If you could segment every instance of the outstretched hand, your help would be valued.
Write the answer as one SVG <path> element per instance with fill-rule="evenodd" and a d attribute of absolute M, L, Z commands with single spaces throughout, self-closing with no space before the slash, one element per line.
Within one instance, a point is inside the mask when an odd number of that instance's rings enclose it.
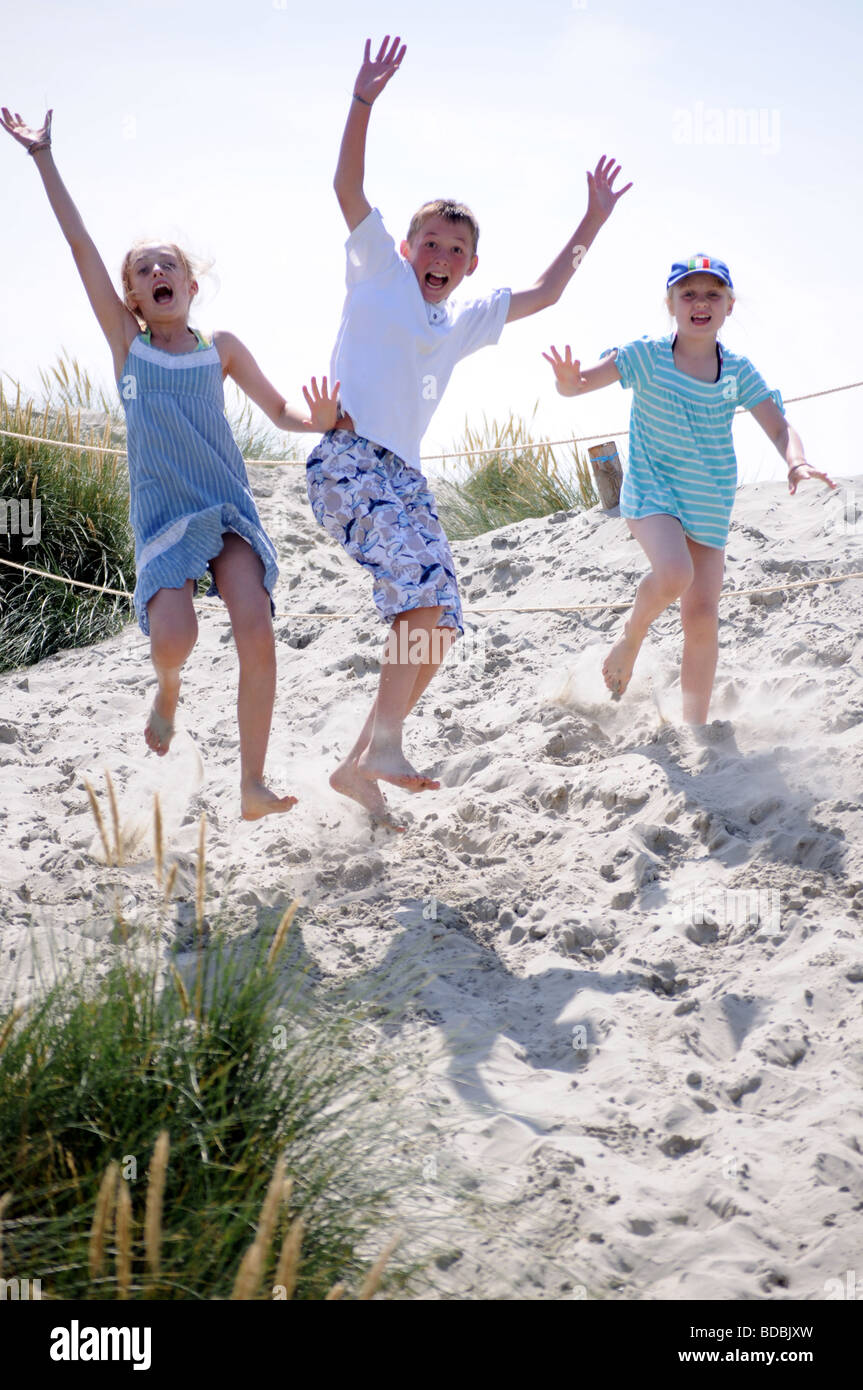
<path fill-rule="evenodd" d="M 370 106 L 398 69 L 406 52 L 406 45 L 399 47 L 400 39 L 397 35 L 390 45 L 390 38 L 388 34 L 382 43 L 374 60 L 370 58 L 371 42 L 368 38 L 365 43 L 364 60 L 354 84 L 353 92 Z"/>
<path fill-rule="evenodd" d="M 50 148 L 51 142 L 51 127 L 53 110 L 48 111 L 41 128 L 34 128 L 27 126 L 19 113 L 11 113 L 8 108 L 3 107 L 0 113 L 0 124 L 21 144 L 31 153 L 36 150 Z"/>
<path fill-rule="evenodd" d="M 602 155 L 592 175 L 588 170 L 587 177 L 589 190 L 588 201 L 588 215 L 593 214 L 605 222 L 611 214 L 617 202 L 632 186 L 632 181 L 616 192 L 613 188 L 613 184 L 621 170 L 621 165 L 616 165 L 614 156 L 607 158 Z"/>
<path fill-rule="evenodd" d="M 829 488 L 835 489 L 837 485 L 829 477 L 826 473 L 817 471 L 807 463 L 800 463 L 789 470 L 788 481 L 789 493 L 793 496 L 796 492 L 799 483 L 809 478 L 821 479 Z"/>
<path fill-rule="evenodd" d="M 313 429 L 322 433 L 326 433 L 334 428 L 339 414 L 338 392 L 340 387 L 340 382 L 334 382 L 332 393 L 328 392 L 327 376 L 323 376 L 321 388 L 319 390 L 315 376 L 311 380 L 311 393 L 305 385 L 302 393 L 308 406 Z"/>
<path fill-rule="evenodd" d="M 579 360 L 572 360 L 571 349 L 568 344 L 565 348 L 565 357 L 561 357 L 556 347 L 551 346 L 551 355 L 543 352 L 543 356 L 551 365 L 555 373 L 557 389 L 560 394 L 568 396 L 577 394 L 588 385 L 587 380 L 582 372 Z"/>

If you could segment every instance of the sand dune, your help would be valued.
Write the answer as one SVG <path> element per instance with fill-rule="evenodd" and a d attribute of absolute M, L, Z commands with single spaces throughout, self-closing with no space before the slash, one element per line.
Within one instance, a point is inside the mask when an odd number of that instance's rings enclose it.
<path fill-rule="evenodd" d="M 198 814 L 209 814 L 210 916 L 224 899 L 256 922 L 301 897 L 295 944 L 316 974 L 403 1003 L 389 1042 L 420 1075 L 409 1102 L 416 1124 L 402 1161 L 416 1178 L 412 1212 L 423 1248 L 436 1251 L 439 1294 L 458 1298 L 824 1299 L 826 1282 L 858 1266 L 863 1218 L 863 951 L 863 581 L 724 600 L 713 723 L 698 735 L 679 723 L 677 612 L 658 621 L 624 700 L 609 701 L 598 668 L 619 616 L 610 612 L 468 615 L 473 630 L 409 721 L 408 755 L 443 782 L 438 794 L 389 793 L 409 819 L 404 837 L 377 830 L 327 787 L 326 775 L 351 741 L 373 694 L 382 634 L 361 574 L 313 523 L 298 470 L 258 470 L 252 481 L 284 568 L 277 593 L 280 678 L 268 774 L 273 785 L 302 799 L 290 816 L 247 826 L 237 819 L 236 662 L 223 609 L 207 609 L 185 685 L 178 735 L 168 759 L 147 756 L 141 734 L 153 684 L 145 641 L 135 628 L 93 648 L 61 655 L 0 680 L 2 974 L 5 988 L 32 989 L 33 956 L 51 939 L 58 963 L 109 951 L 114 884 L 127 919 L 146 914 L 154 899 L 150 826 L 152 791 L 161 789 L 169 845 L 182 864 L 166 942 L 190 938 Z M 523 522 L 455 547 L 467 607 L 593 604 L 630 599 L 645 561 L 618 518 L 596 511 Z M 741 489 L 729 544 L 728 584 L 747 589 L 863 569 L 863 523 L 846 520 L 847 498 L 808 486 L 793 500 L 778 483 Z M 102 863 L 82 778 L 101 786 L 108 767 L 118 792 L 130 863 L 116 874 Z M 290 616 L 291 612 L 358 612 L 356 620 Z"/>

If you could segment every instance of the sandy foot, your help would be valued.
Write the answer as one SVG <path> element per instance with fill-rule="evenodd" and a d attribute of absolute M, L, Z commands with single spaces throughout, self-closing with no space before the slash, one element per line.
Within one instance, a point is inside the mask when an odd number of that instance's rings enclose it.
<path fill-rule="evenodd" d="M 159 756 L 164 756 L 168 750 L 175 731 L 173 719 L 176 708 L 178 693 L 173 698 L 165 697 L 160 689 L 150 711 L 144 733 L 144 737 L 148 747 Z"/>
<path fill-rule="evenodd" d="M 397 823 L 376 781 L 371 780 L 358 772 L 356 762 L 345 762 L 339 766 L 329 779 L 330 786 L 336 791 L 356 801 L 368 811 L 375 821 L 388 828 L 402 833 L 406 827 Z"/>
<path fill-rule="evenodd" d="M 399 750 L 385 750 L 373 754 L 368 748 L 359 758 L 357 766 L 360 775 L 370 780 L 383 780 L 412 792 L 418 792 L 424 790 L 439 790 L 440 783 L 416 771 Z"/>
<path fill-rule="evenodd" d="M 602 667 L 603 678 L 614 699 L 619 699 L 628 686 L 641 644 L 628 636 L 625 629 L 623 634 L 610 650 Z"/>
<path fill-rule="evenodd" d="M 263 783 L 258 781 L 250 781 L 241 788 L 241 815 L 243 820 L 256 820 L 267 815 L 288 812 L 297 802 L 297 798 L 290 796 L 279 798 Z"/>

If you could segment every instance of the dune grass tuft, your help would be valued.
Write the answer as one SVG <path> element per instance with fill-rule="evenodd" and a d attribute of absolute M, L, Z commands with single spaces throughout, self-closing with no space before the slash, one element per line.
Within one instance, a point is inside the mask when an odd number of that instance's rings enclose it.
<path fill-rule="evenodd" d="M 33 401 L 23 399 L 19 389 L 10 395 L 0 384 L 0 431 L 0 474 L 0 496 L 5 504 L 0 530 L 0 558 L 92 584 L 131 591 L 134 587 L 134 554 L 128 519 L 128 476 L 124 460 L 112 456 L 88 454 L 76 446 L 88 443 L 112 448 L 115 434 L 110 419 L 88 426 L 67 402 L 59 409 L 38 409 Z M 31 664 L 61 649 L 84 645 L 116 633 L 130 618 L 130 605 L 125 599 L 73 588 L 1 565 L 0 570 L 0 671 Z M 9 434 L 35 435 L 37 443 L 12 438 Z"/>
<path fill-rule="evenodd" d="M 90 966 L 53 983 L 0 1019 L 0 1191 L 4 1196 L 0 1256 L 7 1274 L 41 1278 L 43 1299 L 325 1299 L 338 1283 L 370 1297 L 385 1257 L 370 1268 L 359 1248 L 390 1252 L 383 1223 L 391 1200 L 385 1155 L 399 1133 L 391 1095 L 353 1035 L 362 1022 L 357 1008 L 330 1006 L 299 980 L 276 968 L 271 931 L 241 941 L 217 934 L 195 954 L 201 979 L 199 1010 L 191 1012 L 181 969 L 163 970 L 127 949 L 98 977 Z"/>
<path fill-rule="evenodd" d="M 582 510 L 599 503 L 588 461 L 569 445 L 569 463 L 559 465 L 555 449 L 534 435 L 535 408 L 530 421 L 512 415 L 503 423 L 485 418 L 480 428 L 471 428 L 466 421 L 463 437 L 453 448 L 465 454 L 464 459 L 449 466 L 443 477 L 435 480 L 434 490 L 443 526 L 452 540 L 467 539 L 529 517 L 541 517 L 556 511 Z M 471 451 L 484 451 L 470 458 Z"/>

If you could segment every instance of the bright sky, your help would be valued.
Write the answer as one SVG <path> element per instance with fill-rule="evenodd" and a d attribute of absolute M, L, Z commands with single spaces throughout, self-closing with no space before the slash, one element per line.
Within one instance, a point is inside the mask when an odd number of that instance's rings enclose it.
<path fill-rule="evenodd" d="M 108 0 L 15 0 L 6 6 L 1 102 L 35 123 L 54 106 L 54 157 L 112 274 L 129 244 L 141 235 L 169 238 L 215 258 L 218 277 L 200 308 L 197 326 L 238 333 L 280 390 L 299 403 L 301 383 L 326 371 L 343 301 L 345 231 L 332 188 L 337 149 L 364 40 L 399 31 L 409 47 L 403 66 L 374 107 L 365 188 L 398 243 L 416 206 L 431 197 L 450 196 L 470 203 L 481 223 L 480 262 L 469 292 L 530 286 L 575 229 L 586 204 L 585 170 L 603 153 L 616 155 L 636 185 L 623 199 L 556 307 L 505 329 L 500 343 L 459 365 L 422 447 L 435 453 L 459 439 L 465 418 L 529 416 L 538 401 L 538 430 L 553 438 L 625 428 L 630 400 L 618 385 L 577 402 L 559 399 L 541 350 L 568 342 L 588 365 L 605 347 L 669 329 L 663 291 L 671 261 L 701 251 L 727 260 L 740 297 L 723 337 L 787 397 L 861 379 L 859 253 L 863 232 L 859 171 L 861 11 L 859 0 L 727 0 L 723 5 L 665 0 L 464 0 L 460 5 L 290 0 L 154 0 L 138 6 Z M 3 277 L 0 370 L 29 384 L 63 345 L 104 381 L 110 381 L 110 357 L 25 151 L 0 130 L 4 208 L 0 231 Z M 842 476 L 863 471 L 853 420 L 863 405 L 862 389 L 788 408 L 812 462 Z M 734 426 L 743 480 L 784 476 L 784 466 L 752 419 Z M 313 437 L 292 437 L 305 453 Z"/>

